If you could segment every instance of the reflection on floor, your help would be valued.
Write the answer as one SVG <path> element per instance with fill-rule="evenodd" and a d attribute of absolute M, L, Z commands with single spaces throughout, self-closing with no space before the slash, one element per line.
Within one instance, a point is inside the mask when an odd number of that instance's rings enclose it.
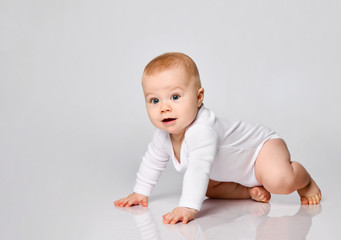
<path fill-rule="evenodd" d="M 175 231 L 179 233 L 179 239 L 213 239 L 217 240 L 222 239 L 289 239 L 306 239 L 312 224 L 312 219 L 322 212 L 322 205 L 305 206 L 296 204 L 287 205 L 283 204 L 279 206 L 275 204 L 275 208 L 272 212 L 272 205 L 255 202 L 251 200 L 225 200 L 207 199 L 204 202 L 201 210 L 195 220 L 186 225 L 182 224 L 170 225 L 160 225 L 161 219 L 154 220 L 153 207 L 145 208 L 138 206 L 130 208 L 116 208 L 132 214 L 140 234 L 140 239 L 170 239 L 166 235 L 162 235 L 160 229 L 165 228 L 170 231 Z"/>

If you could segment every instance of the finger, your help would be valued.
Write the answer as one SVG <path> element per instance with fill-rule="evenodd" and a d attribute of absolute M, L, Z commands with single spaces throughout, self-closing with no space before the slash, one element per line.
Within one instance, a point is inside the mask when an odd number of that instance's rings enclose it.
<path fill-rule="evenodd" d="M 114 205 L 118 205 L 126 198 L 120 198 L 122 199 L 119 199 L 114 202 L 116 204 Z"/>
<path fill-rule="evenodd" d="M 126 207 L 131 207 L 133 205 L 133 201 L 131 199 L 130 202 L 129 200 L 125 206 Z"/>
<path fill-rule="evenodd" d="M 148 205 L 148 200 L 147 199 L 143 199 L 141 202 L 141 205 L 145 207 L 149 206 Z"/>
<path fill-rule="evenodd" d="M 140 202 L 136 199 L 130 199 L 127 203 L 126 207 L 135 206 L 133 205 L 138 205 L 139 203 Z"/>
<path fill-rule="evenodd" d="M 122 203 L 122 199 L 115 201 L 115 206 L 120 206 Z"/>
<path fill-rule="evenodd" d="M 170 213 L 167 213 L 163 215 L 163 219 L 166 219 Z"/>
<path fill-rule="evenodd" d="M 126 197 L 124 200 L 123 198 L 120 204 L 120 207 L 125 207 L 128 201 L 129 201 Z"/>
<path fill-rule="evenodd" d="M 170 224 L 175 224 L 179 221 L 180 217 L 181 216 L 177 216 L 173 217 L 173 218 L 170 222 Z"/>
<path fill-rule="evenodd" d="M 164 218 L 163 221 L 164 224 L 169 224 L 170 220 L 168 218 Z"/>
<path fill-rule="evenodd" d="M 187 216 L 186 215 L 183 219 L 182 223 L 185 224 L 187 224 L 189 221 L 189 217 Z"/>
<path fill-rule="evenodd" d="M 166 224 L 170 223 L 165 219 L 163 219 L 163 223 Z"/>
<path fill-rule="evenodd" d="M 172 218 L 169 213 L 163 216 L 163 223 L 169 224 L 169 223 L 172 219 Z"/>

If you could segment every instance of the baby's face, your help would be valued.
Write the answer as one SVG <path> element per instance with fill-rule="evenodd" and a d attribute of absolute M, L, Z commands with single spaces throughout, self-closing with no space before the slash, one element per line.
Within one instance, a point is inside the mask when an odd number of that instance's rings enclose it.
<path fill-rule="evenodd" d="M 204 90 L 198 87 L 195 80 L 191 79 L 185 71 L 181 68 L 174 68 L 157 73 L 150 76 L 144 76 L 142 82 L 143 89 L 145 97 L 146 106 L 149 117 L 153 125 L 172 134 L 181 134 L 185 133 L 187 127 L 194 121 L 200 106 L 201 106 L 203 100 Z"/>

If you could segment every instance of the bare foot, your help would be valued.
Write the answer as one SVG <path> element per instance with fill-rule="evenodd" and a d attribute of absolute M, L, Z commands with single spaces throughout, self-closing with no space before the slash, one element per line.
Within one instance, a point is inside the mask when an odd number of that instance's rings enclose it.
<path fill-rule="evenodd" d="M 248 192 L 251 198 L 252 199 L 258 202 L 262 202 L 266 203 L 269 202 L 270 198 L 271 198 L 271 194 L 263 187 L 259 186 L 256 187 L 248 188 Z"/>
<path fill-rule="evenodd" d="M 310 176 L 310 181 L 307 186 L 297 191 L 301 198 L 301 204 L 305 205 L 309 204 L 311 205 L 315 204 L 319 204 L 321 200 L 322 196 L 321 197 L 321 192 L 319 188 L 313 179 Z"/>

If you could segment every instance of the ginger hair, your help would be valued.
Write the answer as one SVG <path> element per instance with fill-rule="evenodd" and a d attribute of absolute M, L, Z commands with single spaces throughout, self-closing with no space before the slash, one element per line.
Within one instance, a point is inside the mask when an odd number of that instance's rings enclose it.
<path fill-rule="evenodd" d="M 200 87 L 201 89 L 201 84 L 199 72 L 197 67 L 195 63 L 190 57 L 185 54 L 178 52 L 168 52 L 170 53 L 165 53 L 155 58 L 148 63 L 145 68 L 143 74 L 143 76 L 150 76 L 154 74 L 159 73 L 162 71 L 167 70 L 174 68 L 180 67 L 183 68 L 190 78 L 194 78 L 199 89 Z"/>

